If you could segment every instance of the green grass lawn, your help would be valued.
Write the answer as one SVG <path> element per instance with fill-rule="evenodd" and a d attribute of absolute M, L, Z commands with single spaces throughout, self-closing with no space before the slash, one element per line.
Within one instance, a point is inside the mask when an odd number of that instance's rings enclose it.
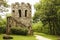
<path fill-rule="evenodd" d="M 11 40 L 36 40 L 35 36 L 28 36 L 16 35 L 10 35 L 14 38 Z M 39 33 L 35 32 L 34 35 L 38 35 L 48 38 L 53 40 L 57 40 L 60 36 L 48 35 L 49 34 Z M 0 34 L 0 40 L 4 40 L 3 39 L 4 34 Z"/>
<path fill-rule="evenodd" d="M 27 36 L 15 35 L 10 35 L 14 38 L 11 40 L 36 40 L 35 36 Z M 3 39 L 2 37 L 5 35 L 1 34 L 0 35 L 0 40 L 4 40 Z"/>
<path fill-rule="evenodd" d="M 60 36 L 50 35 L 42 33 L 38 33 L 36 32 L 33 34 L 43 36 L 50 39 L 54 40 L 58 40 L 56 39 L 60 38 Z"/>

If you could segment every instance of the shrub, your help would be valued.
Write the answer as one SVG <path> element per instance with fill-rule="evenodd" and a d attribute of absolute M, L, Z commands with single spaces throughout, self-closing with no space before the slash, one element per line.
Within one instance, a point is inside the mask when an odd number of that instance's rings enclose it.
<path fill-rule="evenodd" d="M 43 23 L 40 21 L 36 23 L 33 23 L 33 27 L 32 25 L 33 31 L 43 33 L 49 34 L 50 33 L 48 24 L 44 26 L 43 27 Z"/>
<path fill-rule="evenodd" d="M 49 27 L 49 25 L 47 23 L 42 29 L 43 31 L 42 32 L 46 34 L 50 34 Z"/>
<path fill-rule="evenodd" d="M 26 28 L 11 28 L 11 32 L 12 34 L 21 35 L 27 35 L 28 31 Z"/>
<path fill-rule="evenodd" d="M 0 33 L 5 33 L 6 32 L 6 28 L 4 27 L 0 27 Z"/>
<path fill-rule="evenodd" d="M 33 23 L 32 27 L 33 31 L 37 32 L 41 32 L 42 25 L 43 25 L 41 21 L 40 21 L 36 23 Z"/>
<path fill-rule="evenodd" d="M 28 30 L 25 28 L 20 28 L 16 27 L 18 28 L 15 27 L 13 28 L 11 28 L 11 33 L 10 31 L 11 34 L 22 35 L 27 35 L 28 34 Z M 5 33 L 6 33 L 6 27 L 0 27 L 0 34 Z"/>

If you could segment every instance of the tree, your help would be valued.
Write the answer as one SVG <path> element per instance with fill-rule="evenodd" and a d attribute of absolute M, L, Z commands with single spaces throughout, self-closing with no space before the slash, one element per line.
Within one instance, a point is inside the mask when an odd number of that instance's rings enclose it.
<path fill-rule="evenodd" d="M 35 5 L 36 13 L 35 11 L 34 18 L 33 17 L 34 21 L 38 19 L 40 19 L 40 22 L 41 20 L 45 27 L 46 24 L 49 24 L 49 28 L 50 34 L 56 34 L 54 35 L 59 34 L 60 34 L 59 29 L 60 31 L 60 24 L 59 26 L 60 22 L 60 17 L 59 19 L 60 15 L 59 14 L 60 10 L 59 12 L 60 8 L 60 1 L 58 0 L 41 0 L 40 3 L 36 4 Z"/>
<path fill-rule="evenodd" d="M 5 9 L 9 6 L 6 1 L 7 0 L 0 0 L 0 10 L 1 14 L 3 12 L 9 11 Z"/>
<path fill-rule="evenodd" d="M 7 12 L 6 8 L 9 6 L 6 1 L 7 0 L 0 0 L 0 13 Z M 5 25 L 6 27 L 6 18 L 3 19 L 1 15 L 0 16 L 0 26 L 4 26 Z"/>

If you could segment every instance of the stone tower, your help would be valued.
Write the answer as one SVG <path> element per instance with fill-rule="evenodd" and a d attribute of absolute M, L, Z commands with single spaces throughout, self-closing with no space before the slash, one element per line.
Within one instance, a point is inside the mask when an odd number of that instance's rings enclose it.
<path fill-rule="evenodd" d="M 12 17 L 17 20 L 17 21 L 22 23 L 23 24 L 28 27 L 29 26 L 31 26 L 31 5 L 28 3 L 26 4 L 22 2 L 20 5 L 17 1 L 16 3 L 11 5 L 12 6 L 11 10 L 12 8 Z"/>
<path fill-rule="evenodd" d="M 12 16 L 8 17 L 7 18 L 7 34 L 9 34 L 10 30 L 10 28 L 14 26 L 17 27 L 24 27 L 28 28 L 28 34 L 31 34 L 31 28 L 32 30 L 31 23 L 32 25 L 31 18 L 31 5 L 28 3 L 26 3 L 26 4 L 22 2 L 20 5 L 17 1 L 16 3 L 15 3 L 11 5 L 11 11 L 12 9 L 11 13 L 12 11 Z"/>

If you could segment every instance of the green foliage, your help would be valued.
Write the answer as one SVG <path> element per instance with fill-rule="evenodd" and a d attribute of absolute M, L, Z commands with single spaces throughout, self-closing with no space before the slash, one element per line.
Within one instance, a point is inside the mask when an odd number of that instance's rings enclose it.
<path fill-rule="evenodd" d="M 6 0 L 0 0 L 0 11 L 1 13 L 9 11 L 8 10 L 7 8 L 10 6 L 8 5 Z"/>
<path fill-rule="evenodd" d="M 5 0 L 0 0 L 1 1 L 0 4 L 1 5 L 5 6 L 3 7 L 8 7 L 7 1 Z"/>
<path fill-rule="evenodd" d="M 56 35 L 60 35 L 60 31 L 59 33 L 60 29 L 60 1 L 58 0 L 41 0 L 39 3 L 35 4 L 35 7 L 36 11 L 33 18 L 34 22 L 38 22 L 41 21 L 42 22 L 44 27 L 43 26 L 43 30 L 46 29 L 46 28 L 49 29 L 49 33 L 52 34 Z M 48 28 L 44 26 L 48 25 Z M 45 31 L 46 31 L 47 30 L 45 30 Z"/>
<path fill-rule="evenodd" d="M 49 34 L 50 34 L 49 25 L 47 23 L 46 25 L 42 27 L 42 33 Z"/>
<path fill-rule="evenodd" d="M 50 30 L 49 32 L 49 25 L 48 24 L 44 26 L 43 27 L 43 23 L 40 21 L 36 23 L 33 23 L 32 28 L 34 32 L 37 32 L 49 34 Z"/>
<path fill-rule="evenodd" d="M 5 33 L 6 31 L 6 18 L 2 18 L 0 15 L 0 33 Z"/>
<path fill-rule="evenodd" d="M 28 30 L 25 28 L 24 28 L 16 27 L 18 28 L 15 27 L 11 28 L 10 34 L 11 32 L 11 34 L 22 35 L 27 35 L 28 34 Z M 6 27 L 0 27 L 0 34 L 5 33 L 6 33 Z"/>
<path fill-rule="evenodd" d="M 0 27 L 6 27 L 6 22 L 7 22 L 6 18 L 1 18 L 0 16 Z"/>
<path fill-rule="evenodd" d="M 11 13 L 6 13 L 6 17 L 12 16 Z"/>
<path fill-rule="evenodd" d="M 6 28 L 4 27 L 0 27 L 0 34 L 5 33 L 6 32 Z"/>
<path fill-rule="evenodd" d="M 41 32 L 41 29 L 43 25 L 41 21 L 40 21 L 36 23 L 33 23 L 32 27 L 33 31 L 37 32 Z"/>
<path fill-rule="evenodd" d="M 22 28 L 16 27 L 18 28 L 14 27 L 12 29 L 11 27 L 11 32 L 12 34 L 21 35 L 27 35 L 28 34 L 28 30 L 26 28 Z"/>

